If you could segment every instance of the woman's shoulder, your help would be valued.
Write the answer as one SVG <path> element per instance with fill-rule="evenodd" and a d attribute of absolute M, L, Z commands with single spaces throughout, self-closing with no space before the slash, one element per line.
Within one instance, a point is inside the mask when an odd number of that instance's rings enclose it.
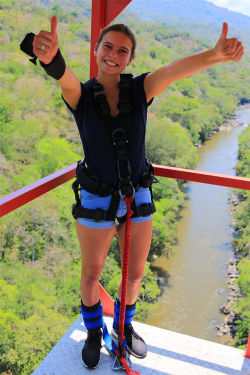
<path fill-rule="evenodd" d="M 144 90 L 144 82 L 145 78 L 149 72 L 144 72 L 146 73 L 143 73 L 139 75 L 134 77 L 132 81 L 132 85 L 133 89 L 136 88 L 140 89 L 143 88 Z"/>
<path fill-rule="evenodd" d="M 153 97 L 148 103 L 147 100 L 144 86 L 144 82 L 145 78 L 150 72 L 145 72 L 135 77 L 134 76 L 132 89 L 134 94 L 134 98 L 138 99 L 148 107 L 152 102 L 153 101 Z"/>
<path fill-rule="evenodd" d="M 147 72 L 143 73 L 137 76 L 133 77 L 133 81 L 135 81 L 135 82 L 139 81 L 143 82 L 147 74 L 151 73 L 150 72 Z"/>

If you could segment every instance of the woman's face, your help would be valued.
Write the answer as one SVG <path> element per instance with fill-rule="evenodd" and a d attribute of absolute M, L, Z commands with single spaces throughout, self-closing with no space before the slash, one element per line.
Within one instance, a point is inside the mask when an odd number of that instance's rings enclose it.
<path fill-rule="evenodd" d="M 96 56 L 97 64 L 101 70 L 107 74 L 119 74 L 129 65 L 132 60 L 131 55 L 132 47 L 132 43 L 129 37 L 122 32 L 118 32 L 110 31 L 104 36 L 99 46 L 95 47 L 94 54 Z"/>

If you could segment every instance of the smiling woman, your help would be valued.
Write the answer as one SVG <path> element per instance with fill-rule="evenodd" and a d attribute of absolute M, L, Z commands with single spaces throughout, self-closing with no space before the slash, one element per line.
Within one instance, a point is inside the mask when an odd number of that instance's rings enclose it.
<path fill-rule="evenodd" d="M 82 263 L 81 276 L 81 309 L 84 323 L 89 332 L 82 351 L 82 362 L 86 368 L 95 368 L 99 365 L 102 333 L 105 329 L 99 292 L 99 278 L 103 268 L 112 239 L 117 231 L 120 248 L 122 269 L 123 265 L 125 223 L 126 217 L 131 215 L 130 242 L 126 290 L 119 285 L 117 298 L 115 302 L 115 314 L 112 333 L 113 341 L 138 358 L 143 358 L 148 354 L 145 342 L 133 329 L 132 322 L 136 307 L 136 301 L 139 293 L 145 265 L 149 252 L 151 242 L 153 213 L 156 211 L 151 188 L 154 181 L 153 168 L 145 157 L 145 141 L 147 109 L 155 96 L 160 94 L 174 81 L 183 79 L 221 62 L 240 61 L 245 49 L 237 38 L 227 38 L 228 25 L 224 22 L 221 36 L 213 49 L 191 56 L 180 59 L 162 67 L 151 73 L 147 72 L 134 78 L 130 75 L 122 75 L 123 71 L 131 62 L 135 56 L 136 41 L 132 31 L 123 24 L 109 26 L 102 32 L 94 50 L 98 68 L 98 76 L 82 84 L 66 64 L 60 52 L 57 31 L 57 20 L 54 15 L 51 20 L 51 33 L 43 30 L 34 38 L 33 49 L 47 73 L 61 86 L 63 99 L 74 117 L 79 131 L 86 160 L 78 162 L 76 173 L 77 180 L 73 184 L 76 202 L 73 206 L 73 216 L 76 221 L 76 230 L 81 250 Z M 125 299 L 128 303 L 124 306 L 125 314 L 124 334 L 126 341 L 122 342 L 123 335 L 118 325 L 119 319 Z M 125 205 L 131 202 L 132 211 Z"/>

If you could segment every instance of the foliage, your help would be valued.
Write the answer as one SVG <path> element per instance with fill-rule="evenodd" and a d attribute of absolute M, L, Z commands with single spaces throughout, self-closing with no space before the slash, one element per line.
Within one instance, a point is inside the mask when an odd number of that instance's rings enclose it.
<path fill-rule="evenodd" d="M 146 149 L 149 160 L 156 164 L 163 165 L 193 169 L 197 161 L 197 156 L 195 148 L 190 140 L 188 133 L 179 123 L 172 123 L 172 121 L 167 118 L 163 118 L 159 120 L 149 119 L 147 126 L 148 126 L 146 138 Z"/>
<path fill-rule="evenodd" d="M 250 329 L 250 259 L 245 258 L 238 264 L 238 268 L 240 272 L 240 276 L 236 282 L 243 292 L 244 298 L 237 300 L 236 305 L 237 307 L 236 312 L 239 317 L 237 321 L 238 330 L 235 337 L 234 341 L 234 345 L 238 347 L 242 347 L 243 345 L 247 345 Z"/>
<path fill-rule="evenodd" d="M 238 258 L 241 260 L 237 267 L 240 272 L 240 276 L 236 281 L 242 292 L 244 297 L 236 302 L 237 310 L 237 314 L 239 318 L 237 322 L 238 329 L 233 344 L 238 347 L 243 348 L 246 346 L 248 340 L 250 328 L 250 259 L 249 261 L 250 253 L 250 198 L 250 192 L 241 190 L 236 192 L 241 202 L 238 206 L 234 218 L 235 219 L 234 226 L 235 230 L 238 232 L 239 236 L 236 242 L 237 252 Z M 249 126 L 240 134 L 239 138 L 238 161 L 236 167 L 237 174 L 246 177 L 250 177 L 249 162 L 249 152 L 250 148 L 249 137 Z"/>
<path fill-rule="evenodd" d="M 0 280 L 0 303 L 1 307 L 0 314 L 0 371 L 6 371 L 10 366 L 12 373 L 26 375 L 33 371 L 55 345 L 72 323 L 68 318 L 55 311 L 56 300 L 51 294 L 49 282 L 44 278 L 39 278 L 35 269 L 23 268 L 20 263 L 16 262 L 15 273 L 3 264 L 1 266 L 1 275 L 4 275 L 4 279 Z M 11 280 L 12 285 L 7 282 L 6 279 Z"/>

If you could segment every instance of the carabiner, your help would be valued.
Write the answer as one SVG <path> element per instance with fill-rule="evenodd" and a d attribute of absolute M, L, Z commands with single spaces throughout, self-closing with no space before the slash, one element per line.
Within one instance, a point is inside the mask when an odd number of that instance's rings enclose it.
<path fill-rule="evenodd" d="M 112 366 L 112 370 L 117 371 L 123 369 L 121 370 L 125 370 L 124 366 L 121 364 L 117 356 L 116 354 L 115 359 Z M 130 358 L 128 354 L 128 352 L 126 352 L 126 356 L 125 359 L 131 369 L 132 366 L 132 363 Z M 116 364 L 117 361 L 117 366 Z"/>

